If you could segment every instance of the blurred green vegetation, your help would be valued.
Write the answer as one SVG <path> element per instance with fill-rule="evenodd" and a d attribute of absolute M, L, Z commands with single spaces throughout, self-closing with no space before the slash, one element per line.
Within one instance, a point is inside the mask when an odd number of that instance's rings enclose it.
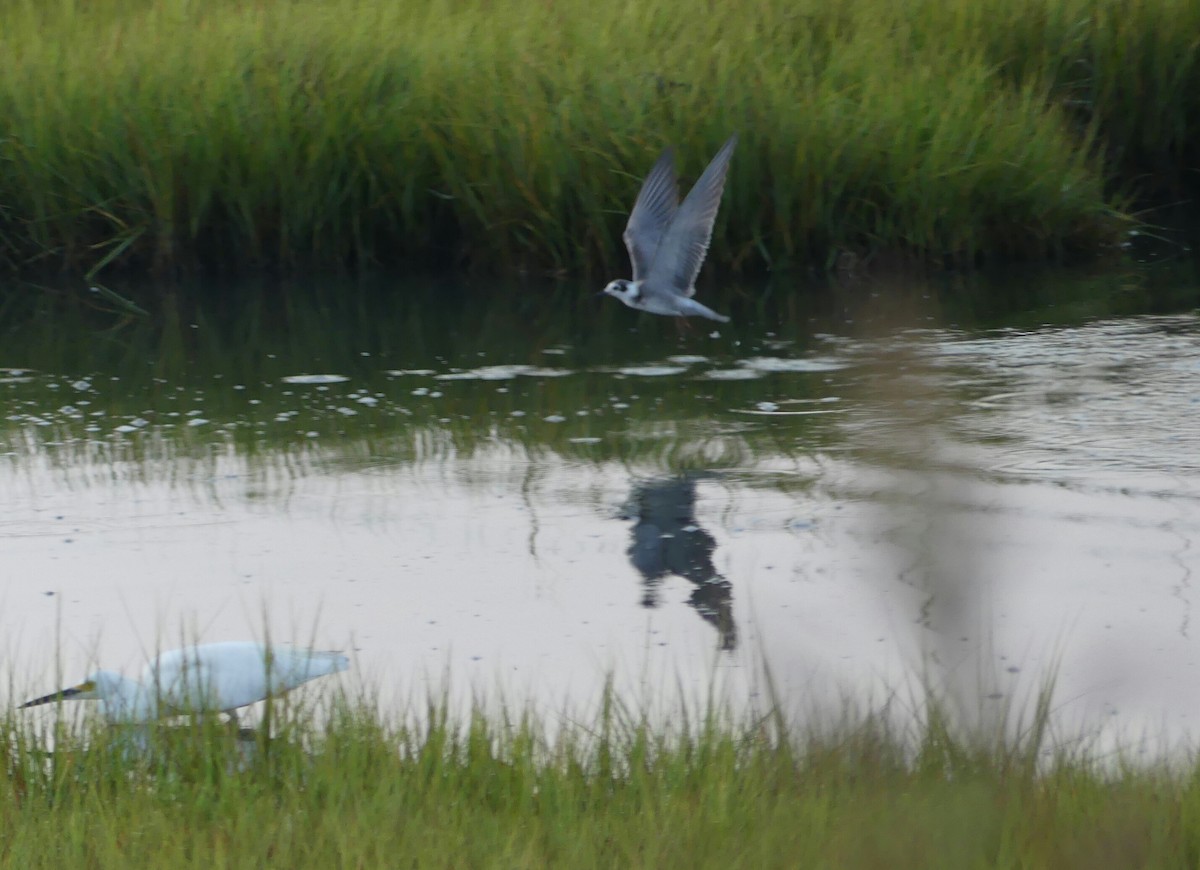
<path fill-rule="evenodd" d="M 387 267 L 625 273 L 620 231 L 641 178 L 662 146 L 676 143 L 685 181 L 695 175 L 732 130 L 742 134 L 714 239 L 713 260 L 724 270 L 829 266 L 884 250 L 925 262 L 971 264 L 987 258 L 1091 257 L 1120 243 L 1135 192 L 1178 192 L 1200 161 L 1200 6 L 1187 0 L 962 0 L 710 3 L 702 13 L 672 0 L 596 4 L 573 0 L 531 6 L 517 0 L 54 0 L 17 0 L 0 11 L 0 262 L 10 270 L 64 267 L 91 275 L 119 266 L 134 270 Z"/>
<path fill-rule="evenodd" d="M 364 696 L 322 708 L 273 706 L 269 727 L 242 734 L 213 717 L 173 726 L 73 729 L 11 712 L 0 718 L 0 867 L 321 867 L 362 866 L 781 867 L 895 868 L 1191 866 L 1200 833 L 1200 797 L 1193 763 L 1140 765 L 1050 743 L 1048 691 L 1031 715 L 1010 727 L 957 727 L 943 703 L 930 696 L 912 727 L 889 726 L 885 717 L 849 713 L 829 727 L 798 727 L 772 712 L 735 714 L 713 706 L 681 711 L 664 727 L 608 696 L 596 708 L 552 725 L 533 713 L 516 711 L 455 717 L 436 698 L 414 716 L 385 716 Z"/>

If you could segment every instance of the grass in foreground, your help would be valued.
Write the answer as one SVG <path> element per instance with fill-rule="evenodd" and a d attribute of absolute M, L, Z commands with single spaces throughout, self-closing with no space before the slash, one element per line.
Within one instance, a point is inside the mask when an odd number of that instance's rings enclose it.
<path fill-rule="evenodd" d="M 571 0 L 533 8 L 519 0 L 219 0 L 199 4 L 183 0 L 23 0 L 0 11 L 0 261 L 12 268 L 63 264 L 92 271 L 114 262 L 133 267 L 386 264 L 625 269 L 618 235 L 640 179 L 664 143 L 678 143 L 684 175 L 690 179 L 733 129 L 743 134 L 715 238 L 714 260 L 725 267 L 829 264 L 838 251 L 902 250 L 913 257 L 964 262 L 986 255 L 1030 257 L 1094 252 L 1119 238 L 1123 198 L 1105 188 L 1109 180 L 1177 177 L 1196 165 L 1200 126 L 1200 6 L 1187 0 L 926 0 L 922 2 L 785 0 L 711 5 L 700 14 L 679 1 L 601 3 Z"/>
<path fill-rule="evenodd" d="M 715 867 L 1065 867 L 1194 866 L 1200 851 L 1200 786 L 1194 773 L 1098 764 L 1081 752 L 1046 753 L 1041 726 L 1012 741 L 956 737 L 936 711 L 917 734 L 896 734 L 872 718 L 816 736 L 782 732 L 777 718 L 738 724 L 727 716 L 684 717 L 668 736 L 606 702 L 593 720 L 568 724 L 552 738 L 529 716 L 515 723 L 477 715 L 460 727 L 436 704 L 418 725 L 388 724 L 367 707 L 343 708 L 320 720 L 304 713 L 276 721 L 274 738 L 241 739 L 215 720 L 155 731 L 145 751 L 129 752 L 128 736 L 112 728 L 57 734 L 58 750 L 46 757 L 42 735 L 11 713 L 0 730 L 0 865 L 18 867 L 202 866 Z"/>

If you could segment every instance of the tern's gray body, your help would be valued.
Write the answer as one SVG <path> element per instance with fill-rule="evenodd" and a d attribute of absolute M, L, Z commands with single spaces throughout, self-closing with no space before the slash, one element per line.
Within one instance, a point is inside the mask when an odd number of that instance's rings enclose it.
<path fill-rule="evenodd" d="M 711 240 L 712 228 L 719 207 L 728 167 L 738 139 L 735 134 L 722 146 L 681 204 L 678 199 L 678 188 L 671 149 L 664 151 L 644 181 L 623 235 L 631 259 L 633 280 L 618 279 L 609 283 L 602 292 L 617 298 L 629 307 L 655 314 L 674 316 L 700 316 L 726 323 L 730 319 L 693 300 L 695 282 Z"/>

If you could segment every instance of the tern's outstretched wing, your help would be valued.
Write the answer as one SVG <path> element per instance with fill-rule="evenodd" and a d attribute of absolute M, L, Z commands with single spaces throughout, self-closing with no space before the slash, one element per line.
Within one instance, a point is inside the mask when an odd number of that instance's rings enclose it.
<path fill-rule="evenodd" d="M 635 281 L 645 278 L 649 273 L 661 241 L 678 207 L 678 190 L 673 164 L 673 153 L 668 147 L 658 159 L 644 181 L 624 231 L 623 239 L 629 252 L 632 268 L 632 276 Z"/>
<path fill-rule="evenodd" d="M 669 286 L 688 296 L 694 295 L 694 283 L 702 264 L 711 240 L 712 229 L 722 196 L 727 170 L 738 139 L 735 133 L 723 146 L 710 163 L 675 213 L 659 243 L 658 250 L 651 263 L 652 283 L 657 286 Z"/>

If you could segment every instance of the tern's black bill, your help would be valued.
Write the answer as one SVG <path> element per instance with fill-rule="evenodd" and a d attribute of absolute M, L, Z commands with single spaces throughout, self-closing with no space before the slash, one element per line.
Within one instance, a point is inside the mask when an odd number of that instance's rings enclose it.
<path fill-rule="evenodd" d="M 29 701 L 21 705 L 19 709 L 23 709 L 71 698 L 73 696 L 80 694 L 81 690 L 79 687 L 72 687 L 38 698 Z"/>

